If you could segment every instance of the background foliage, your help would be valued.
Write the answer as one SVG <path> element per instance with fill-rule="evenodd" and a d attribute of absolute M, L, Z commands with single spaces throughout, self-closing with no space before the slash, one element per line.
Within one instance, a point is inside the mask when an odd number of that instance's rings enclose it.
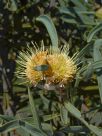
<path fill-rule="evenodd" d="M 90 120 L 88 123 L 82 118 L 80 111 L 72 106 L 75 105 L 78 109 L 79 103 L 75 103 L 77 99 L 76 99 L 79 95 L 88 94 L 92 100 L 96 100 L 95 109 L 101 110 L 102 96 L 102 85 L 101 81 L 102 77 L 102 58 L 101 54 L 102 50 L 101 48 L 102 42 L 102 10 L 101 3 L 97 3 L 91 0 L 87 1 L 81 0 L 76 1 L 74 0 L 60 0 L 42 1 L 36 0 L 32 1 L 14 0 L 8 1 L 0 1 L 0 54 L 2 62 L 3 69 L 1 69 L 1 96 L 3 96 L 5 107 L 8 105 L 9 101 L 8 93 L 15 102 L 16 108 L 16 117 L 11 117 L 1 116 L 2 120 L 7 121 L 1 125 L 0 132 L 9 131 L 15 128 L 21 127 L 17 132 L 23 131 L 22 136 L 25 130 L 32 135 L 53 135 L 53 131 L 57 135 L 63 135 L 69 132 L 80 132 L 85 130 L 85 135 L 91 134 L 89 130 L 97 135 L 101 136 L 102 130 L 94 126 L 89 124 Z M 26 49 L 27 44 L 28 45 L 32 46 L 31 42 L 36 42 L 40 46 L 42 39 L 46 47 L 50 45 L 57 47 L 64 44 L 68 43 L 70 52 L 69 55 L 72 56 L 75 52 L 79 52 L 76 63 L 82 62 L 79 66 L 79 70 L 75 78 L 75 80 L 71 85 L 66 88 L 68 95 L 67 100 L 70 102 L 66 103 L 66 102 L 60 104 L 55 98 L 57 96 L 55 92 L 47 93 L 40 90 L 38 92 L 38 88 L 30 87 L 33 97 L 34 95 L 35 106 L 32 97 L 29 89 L 29 98 L 31 107 L 32 115 L 29 109 L 27 85 L 24 84 L 20 85 L 21 81 L 17 79 L 14 75 L 15 68 L 15 59 L 18 54 L 19 50 Z M 35 107 L 36 107 L 39 112 L 40 120 L 37 116 Z M 82 126 L 73 128 L 75 124 L 77 123 Z M 72 117 L 73 114 L 81 122 L 79 122 Z M 22 120 L 22 113 L 24 118 Z M 14 67 L 12 70 L 12 64 Z M 58 110 L 56 108 L 58 104 Z M 67 126 L 73 126 L 70 128 Z M 47 134 L 44 133 L 46 130 Z M 43 132 L 42 128 L 45 130 Z M 25 117 L 29 117 L 28 119 Z M 44 128 L 48 128 L 47 130 Z M 72 115 L 68 114 L 71 113 Z"/>

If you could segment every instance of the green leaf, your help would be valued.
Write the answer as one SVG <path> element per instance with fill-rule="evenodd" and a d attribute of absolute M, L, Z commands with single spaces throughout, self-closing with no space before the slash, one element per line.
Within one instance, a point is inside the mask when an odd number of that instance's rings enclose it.
<path fill-rule="evenodd" d="M 55 49 L 58 50 L 58 38 L 55 26 L 54 25 L 54 24 L 49 16 L 45 15 L 42 15 L 38 17 L 37 16 L 36 20 L 39 21 L 45 25 L 45 27 L 46 27 L 51 39 L 52 45 L 54 49 L 55 51 Z"/>
<path fill-rule="evenodd" d="M 14 85 L 13 88 L 14 91 L 18 93 L 21 92 L 25 92 L 26 91 L 26 87 L 23 87 L 19 85 L 17 86 L 18 85 Z"/>
<path fill-rule="evenodd" d="M 11 116 L 4 115 L 0 115 L 0 118 L 6 121 L 10 121 L 15 119 L 15 117 Z"/>
<path fill-rule="evenodd" d="M 59 9 L 60 13 L 64 14 L 67 16 L 64 18 L 69 19 L 70 19 L 71 16 L 73 19 L 74 20 L 80 24 L 80 23 L 84 25 L 85 26 L 86 24 L 88 28 L 89 25 L 93 26 L 91 25 L 96 25 L 96 22 L 95 24 L 94 19 L 89 16 L 88 16 L 90 12 L 90 14 L 94 14 L 94 12 L 84 11 L 86 10 L 80 9 L 77 7 L 73 7 L 69 8 L 68 6 L 68 8 L 64 7 L 60 7 Z M 65 22 L 70 23 L 68 21 Z M 74 21 L 72 22 L 75 23 Z"/>
<path fill-rule="evenodd" d="M 9 10 L 14 12 L 18 9 L 17 4 L 14 0 L 11 0 L 10 3 L 9 7 L 10 5 Z"/>
<path fill-rule="evenodd" d="M 90 32 L 87 37 L 87 42 L 90 42 L 95 34 L 101 30 L 102 30 L 102 23 L 100 23 L 94 27 Z"/>
<path fill-rule="evenodd" d="M 70 17 L 62 17 L 59 19 L 61 19 L 65 22 L 71 24 L 76 24 L 77 26 L 78 23 L 74 18 Z"/>
<path fill-rule="evenodd" d="M 73 115 L 80 120 L 82 116 L 81 117 L 81 113 L 76 107 L 75 109 L 75 105 L 74 107 L 70 102 L 65 102 L 65 104 L 64 105 L 67 110 Z"/>
<path fill-rule="evenodd" d="M 60 0 L 58 0 L 59 3 L 61 7 L 65 7 L 66 6 L 64 1 Z"/>
<path fill-rule="evenodd" d="M 55 114 L 51 115 L 53 114 L 48 115 L 44 115 L 43 118 L 43 119 L 45 122 L 56 118 L 60 116 L 61 115 L 57 113 Z"/>
<path fill-rule="evenodd" d="M 16 130 L 17 134 L 21 135 L 22 136 L 31 136 L 29 133 L 21 128 L 17 128 Z"/>
<path fill-rule="evenodd" d="M 79 8 L 75 7 L 74 10 L 75 12 L 79 17 L 83 24 L 87 25 L 88 28 L 88 25 L 96 25 L 96 24 L 93 19 L 94 18 L 90 18 L 90 16 L 80 13 L 84 10 L 81 11 Z"/>
<path fill-rule="evenodd" d="M 83 75 L 85 80 L 89 79 L 89 78 L 91 78 L 92 73 L 96 70 L 102 69 L 102 60 L 99 61 L 95 61 L 91 63 L 91 64 L 88 66 L 87 65 L 83 67 L 78 72 L 76 76 L 76 81 L 74 87 L 77 88 L 79 86 L 79 83 L 80 83 L 81 79 L 80 77 Z M 86 89 L 86 86 L 84 90 Z M 92 87 L 91 87 L 91 90 L 92 90 Z M 89 88 L 87 90 L 89 90 Z M 96 88 L 95 88 L 96 91 Z M 84 75 L 83 74 L 84 74 Z M 93 87 L 94 88 L 94 87 Z M 97 87 L 98 88 L 98 87 Z"/>
<path fill-rule="evenodd" d="M 88 43 L 78 54 L 78 56 L 77 54 L 74 60 L 76 62 L 81 60 L 79 59 L 82 59 L 85 54 L 89 52 L 89 48 L 92 46 L 93 47 L 92 41 L 91 43 Z"/>
<path fill-rule="evenodd" d="M 95 126 L 91 125 L 89 125 L 90 130 L 91 130 L 98 136 L 102 136 L 102 129 L 99 128 Z"/>
<path fill-rule="evenodd" d="M 38 115 L 36 108 L 36 106 L 30 91 L 29 86 L 28 88 L 28 92 L 30 105 L 31 111 L 33 116 L 34 124 L 36 124 L 36 126 L 39 130 L 41 127 L 41 126 Z"/>
<path fill-rule="evenodd" d="M 76 75 L 76 80 L 74 86 L 74 88 L 78 88 L 79 84 L 81 80 L 79 77 L 79 76 Z"/>
<path fill-rule="evenodd" d="M 53 130 L 54 128 L 51 124 L 47 123 L 42 123 L 42 129 L 46 132 L 50 133 L 51 136 L 53 136 Z"/>
<path fill-rule="evenodd" d="M 73 10 L 74 12 L 73 8 L 60 7 L 59 9 L 60 13 L 63 13 L 69 15 L 73 17 L 75 17 L 75 13 L 74 15 Z"/>
<path fill-rule="evenodd" d="M 68 110 L 62 105 L 60 105 L 60 112 L 61 120 L 64 125 L 66 125 L 70 122 L 69 121 L 68 118 L 69 120 L 68 115 Z"/>
<path fill-rule="evenodd" d="M 95 63 L 96 61 L 100 61 L 101 60 L 102 62 L 102 55 L 100 51 L 100 47 L 102 46 L 102 39 L 99 39 L 95 41 L 94 46 L 94 50 L 93 55 Z M 100 94 L 101 104 L 102 102 L 102 74 L 99 74 L 98 73 L 100 73 L 100 68 L 97 72 L 96 70 L 97 73 L 97 78 L 98 84 Z"/>
<path fill-rule="evenodd" d="M 102 129 L 100 129 L 95 126 L 88 124 L 87 121 L 82 118 L 81 113 L 78 109 L 69 102 L 65 102 L 64 105 L 67 110 L 75 117 L 78 119 L 87 127 L 94 133 L 98 136 L 101 136 L 102 133 Z"/>
<path fill-rule="evenodd" d="M 61 129 L 63 132 L 68 133 L 75 133 L 73 134 L 80 132 L 78 133 L 83 132 L 89 132 L 89 129 L 83 126 L 67 126 L 69 127 L 65 127 Z"/>
<path fill-rule="evenodd" d="M 44 105 L 44 108 L 47 109 L 48 109 L 50 101 L 49 99 L 48 99 L 44 96 L 42 91 L 39 92 L 41 93 L 39 93 Z"/>
<path fill-rule="evenodd" d="M 74 4 L 76 5 L 74 6 L 78 6 L 77 7 L 86 11 L 87 10 L 85 6 L 83 6 L 83 4 L 78 0 L 69 0 Z"/>
<path fill-rule="evenodd" d="M 19 127 L 18 124 L 18 120 L 15 121 L 15 120 L 11 121 L 10 121 L 4 125 L 0 126 L 0 133 L 6 132 L 10 132 L 10 131 Z"/>
<path fill-rule="evenodd" d="M 64 7 L 60 7 L 58 8 L 61 14 L 62 13 L 72 16 L 73 17 L 77 16 L 75 15 L 75 11 L 76 9 L 77 13 L 82 14 L 84 15 L 85 14 L 87 15 L 94 14 L 96 13 L 92 11 L 86 11 L 82 9 L 80 10 L 77 9 L 79 8 L 74 8 L 70 7 L 72 8 L 68 7 L 69 8 Z"/>
<path fill-rule="evenodd" d="M 92 65 L 95 71 L 96 70 L 102 68 L 102 60 L 98 60 L 100 61 L 95 61 Z"/>
<path fill-rule="evenodd" d="M 15 129 L 20 128 L 21 128 L 32 135 L 33 136 L 47 136 L 44 132 L 36 128 L 32 125 L 24 121 L 18 120 L 14 120 L 5 124 L 0 127 L 0 133 L 9 132 Z"/>
<path fill-rule="evenodd" d="M 83 74 L 83 78 L 85 82 L 86 81 L 90 79 L 91 78 L 94 71 L 92 64 L 89 63 L 86 70 Z"/>
<path fill-rule="evenodd" d="M 80 72 L 82 73 L 83 72 L 89 68 L 89 69 L 92 68 L 95 70 L 98 70 L 102 68 L 102 60 L 98 60 L 100 61 L 95 61 L 91 63 L 88 67 L 86 66 L 82 68 Z"/>
<path fill-rule="evenodd" d="M 41 130 L 36 128 L 36 126 L 34 129 L 34 126 L 26 122 L 22 121 L 19 122 L 21 123 L 19 123 L 21 127 L 22 128 L 29 133 L 34 136 L 48 136 Z"/>

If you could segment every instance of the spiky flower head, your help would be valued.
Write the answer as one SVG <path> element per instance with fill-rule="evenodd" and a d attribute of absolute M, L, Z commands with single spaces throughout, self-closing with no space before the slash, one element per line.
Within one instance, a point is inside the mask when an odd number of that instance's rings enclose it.
<path fill-rule="evenodd" d="M 16 73 L 19 78 L 23 78 L 27 80 L 29 82 L 36 85 L 39 81 L 43 79 L 43 78 L 49 82 L 56 83 L 66 83 L 71 82 L 75 75 L 77 70 L 77 67 L 75 63 L 74 62 L 74 57 L 71 58 L 68 56 L 69 50 L 68 46 L 63 46 L 63 48 L 59 48 L 58 50 L 54 50 L 51 46 L 50 49 L 45 49 L 43 42 L 42 43 L 40 48 L 35 45 L 33 45 L 33 48 L 27 47 L 27 50 L 25 51 L 21 51 L 18 57 L 17 63 L 18 63 L 17 71 Z M 40 71 L 35 69 L 36 67 L 40 67 L 38 66 L 48 66 L 48 68 L 46 70 L 42 71 L 42 70 Z"/>

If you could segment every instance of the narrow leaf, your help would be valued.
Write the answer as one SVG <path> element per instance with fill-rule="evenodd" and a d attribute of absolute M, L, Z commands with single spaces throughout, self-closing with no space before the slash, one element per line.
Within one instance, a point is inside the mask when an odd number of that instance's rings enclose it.
<path fill-rule="evenodd" d="M 81 117 L 81 112 L 76 108 L 69 102 L 66 102 L 64 105 L 67 110 L 73 115 L 77 118 L 80 119 Z"/>
<path fill-rule="evenodd" d="M 102 55 L 100 51 L 100 49 L 102 45 L 102 39 L 99 39 L 95 41 L 94 46 L 94 50 L 93 54 L 94 58 L 94 61 L 100 61 L 101 60 L 102 62 Z M 97 74 L 97 78 L 99 89 L 100 96 L 101 102 L 102 104 L 102 75 L 100 71 L 101 69 L 97 70 L 96 69 Z"/>
<path fill-rule="evenodd" d="M 58 38 L 55 26 L 54 25 L 54 24 L 49 16 L 45 15 L 42 15 L 37 18 L 35 19 L 38 21 L 39 21 L 44 24 L 47 29 L 48 32 L 50 36 L 53 48 L 58 49 Z"/>
<path fill-rule="evenodd" d="M 102 23 L 100 23 L 94 27 L 90 32 L 87 37 L 87 42 L 90 42 L 95 34 L 101 30 L 102 30 Z"/>
<path fill-rule="evenodd" d="M 6 121 L 10 121 L 15 119 L 15 117 L 11 116 L 4 115 L 0 115 L 0 118 Z"/>
<path fill-rule="evenodd" d="M 81 113 L 78 109 L 69 102 L 65 102 L 64 105 L 67 110 L 75 117 L 78 119 L 87 127 L 94 133 L 98 136 L 101 136 L 102 132 L 102 130 L 98 128 L 95 126 L 88 124 L 87 121 L 82 118 Z"/>
<path fill-rule="evenodd" d="M 37 128 L 40 129 L 41 127 L 41 125 L 39 121 L 38 114 L 36 110 L 35 102 L 34 101 L 29 88 L 28 86 L 28 93 L 29 97 L 30 107 L 32 112 L 34 123 L 35 123 Z"/>
<path fill-rule="evenodd" d="M 91 46 L 92 49 L 93 45 L 92 42 L 90 43 L 88 43 L 78 54 L 75 58 L 76 63 L 79 59 L 79 62 L 81 58 L 82 59 L 84 55 L 88 53 Z"/>
<path fill-rule="evenodd" d="M 85 10 L 86 11 L 87 10 L 85 6 L 83 6 L 83 4 L 78 0 L 69 0 L 74 3 L 72 4 L 76 4 L 74 5 L 78 7 L 81 9 Z"/>
<path fill-rule="evenodd" d="M 91 125 L 89 125 L 89 128 L 98 136 L 102 136 L 102 129 L 99 128 L 95 126 Z"/>
<path fill-rule="evenodd" d="M 47 136 L 44 132 L 36 128 L 32 125 L 24 121 L 18 120 L 14 120 L 12 121 L 7 123 L 0 127 L 0 133 L 9 132 L 15 129 L 20 128 L 21 128 L 32 135 L 33 136 Z"/>
<path fill-rule="evenodd" d="M 76 24 L 77 26 L 78 23 L 74 18 L 70 17 L 61 17 L 61 21 L 62 20 L 67 23 L 72 24 Z"/>

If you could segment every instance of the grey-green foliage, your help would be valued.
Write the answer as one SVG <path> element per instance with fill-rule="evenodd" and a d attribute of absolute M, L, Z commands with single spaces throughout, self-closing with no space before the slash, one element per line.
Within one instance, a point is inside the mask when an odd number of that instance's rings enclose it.
<path fill-rule="evenodd" d="M 100 23 L 96 25 L 89 33 L 87 37 L 87 42 L 90 42 L 93 38 L 94 35 L 98 33 L 97 32 L 101 31 L 102 29 L 102 23 Z"/>
<path fill-rule="evenodd" d="M 41 123 L 39 121 L 38 115 L 36 109 L 36 105 L 35 107 L 34 101 L 31 94 L 30 90 L 28 87 L 28 92 L 30 105 L 32 114 L 33 116 L 33 126 L 32 124 L 27 122 L 22 119 L 18 119 L 11 117 L 7 116 L 9 117 L 1 115 L 0 118 L 2 118 L 2 119 L 7 121 L 7 123 L 6 123 L 0 127 L 0 133 L 4 132 L 8 132 L 18 128 L 20 128 L 24 130 L 24 132 L 27 131 L 27 133 L 31 134 L 33 136 L 33 135 L 36 136 L 34 135 L 39 136 L 47 136 L 47 134 L 42 130 Z"/>
<path fill-rule="evenodd" d="M 9 132 L 15 129 L 20 128 L 21 128 L 26 131 L 33 136 L 48 136 L 46 134 L 35 127 L 27 122 L 20 120 L 12 120 L 14 121 L 10 121 L 6 123 L 6 124 L 1 126 L 0 129 L 0 133 L 7 132 Z"/>
<path fill-rule="evenodd" d="M 99 75 L 98 73 L 100 69 L 102 69 L 102 58 L 100 50 L 100 46 L 102 45 L 102 39 L 99 39 L 97 35 L 96 34 L 102 30 L 102 25 L 99 20 L 99 22 L 93 19 L 94 13 L 93 11 L 88 11 L 86 7 L 79 1 L 72 0 L 68 0 L 68 2 L 70 1 L 76 6 L 69 8 L 67 8 L 65 4 L 67 2 L 59 0 L 60 6 L 58 9 L 61 14 L 64 14 L 59 18 L 61 19 L 65 22 L 74 26 L 74 24 L 79 25 L 78 29 L 84 26 L 87 30 L 88 31 L 88 35 L 86 39 L 84 39 L 86 43 L 85 47 L 80 51 L 76 58 L 75 62 L 78 64 L 81 60 L 84 67 L 81 67 L 78 72 L 76 76 L 76 82 L 75 87 L 79 87 L 79 83 L 83 77 L 86 78 L 90 78 L 90 74 L 92 74 L 95 70 L 97 73 L 97 77 L 99 88 L 101 101 L 102 99 L 102 77 L 101 72 Z M 1 118 L 7 122 L 0 127 L 0 132 L 7 132 L 13 130 L 14 128 L 18 128 L 29 134 L 36 136 L 47 136 L 47 134 L 48 130 L 52 135 L 53 127 L 54 126 L 51 126 L 50 122 L 47 124 L 43 124 L 42 126 L 42 122 L 40 121 L 38 112 L 36 108 L 35 99 L 34 101 L 30 90 L 31 89 L 28 89 L 28 93 L 32 117 L 30 119 L 28 118 L 25 119 L 21 118 L 17 118 L 5 116 L 0 115 L 0 119 Z M 84 120 L 82 116 L 80 111 L 73 105 L 69 102 L 64 102 L 64 106 L 59 103 L 60 107 L 59 113 L 58 111 L 54 111 L 55 113 L 42 116 L 43 120 L 43 123 L 53 120 L 60 117 L 60 121 L 62 121 L 64 125 L 67 125 L 68 112 L 69 112 L 75 117 L 83 123 L 90 131 L 94 133 L 98 136 L 102 136 L 102 130 L 97 127 L 90 124 Z M 56 31 L 55 26 L 50 16 L 44 15 L 42 15 L 38 17 L 37 16 L 36 20 L 39 21 L 44 24 L 45 28 L 46 27 L 51 40 L 52 45 L 54 48 L 58 48 L 58 36 Z M 46 110 L 49 108 L 50 100 L 43 96 L 43 95 L 40 91 L 39 95 L 44 105 L 44 110 Z M 91 58 L 92 58 L 92 62 L 90 63 L 89 59 L 86 59 L 85 56 L 86 54 L 90 54 Z M 44 132 L 43 128 L 45 127 L 47 128 Z M 55 110 L 54 104 L 52 108 L 53 109 Z M 91 47 L 92 51 L 89 51 Z M 94 38 L 95 35 L 95 40 Z"/>
<path fill-rule="evenodd" d="M 102 61 L 102 55 L 100 49 L 102 46 L 102 39 L 97 39 L 94 44 L 94 48 L 93 57 L 95 62 L 100 61 Z M 100 95 L 101 101 L 102 104 L 102 76 L 101 72 L 102 68 L 100 68 L 96 70 L 97 74 L 97 78 Z"/>
<path fill-rule="evenodd" d="M 90 124 L 87 124 L 89 123 L 85 120 L 84 119 L 82 116 L 80 111 L 76 108 L 69 102 L 65 102 L 65 104 L 64 104 L 67 110 L 74 116 L 78 119 L 87 127 L 94 133 L 98 136 L 102 136 L 102 129 L 100 129 L 97 127 Z"/>
<path fill-rule="evenodd" d="M 49 16 L 43 15 L 42 15 L 37 18 L 35 19 L 38 21 L 42 22 L 45 26 L 46 27 L 48 32 L 51 39 L 53 50 L 59 49 L 58 48 L 58 38 L 56 30 L 54 24 Z"/>
<path fill-rule="evenodd" d="M 39 121 L 39 118 L 37 112 L 35 103 L 32 96 L 29 88 L 28 87 L 28 92 L 30 105 L 31 110 L 33 117 L 33 119 L 34 123 L 39 130 L 41 126 L 39 125 L 41 125 Z"/>
<path fill-rule="evenodd" d="M 89 19 L 91 18 L 87 15 L 90 13 L 91 15 L 92 12 L 88 12 L 83 10 L 84 9 L 80 9 L 76 7 L 70 8 L 63 7 L 59 8 L 60 13 L 64 14 L 66 16 L 62 16 L 61 19 L 65 22 L 70 24 L 71 22 L 71 24 L 82 25 L 90 25 L 91 26 L 96 24 L 93 19 Z M 78 19 L 76 15 L 77 14 L 80 19 L 80 22 Z"/>
<path fill-rule="evenodd" d="M 91 10 L 84 6 L 84 4 L 79 1 L 70 0 L 67 2 L 71 2 L 75 5 L 71 7 L 69 5 L 67 6 L 61 6 L 58 8 L 60 13 L 62 14 L 62 15 L 61 19 L 65 22 L 71 24 L 69 23 L 74 24 L 75 24 L 79 26 L 89 27 L 92 26 L 96 25 L 97 23 L 94 18 L 94 16 L 95 12 Z"/>

